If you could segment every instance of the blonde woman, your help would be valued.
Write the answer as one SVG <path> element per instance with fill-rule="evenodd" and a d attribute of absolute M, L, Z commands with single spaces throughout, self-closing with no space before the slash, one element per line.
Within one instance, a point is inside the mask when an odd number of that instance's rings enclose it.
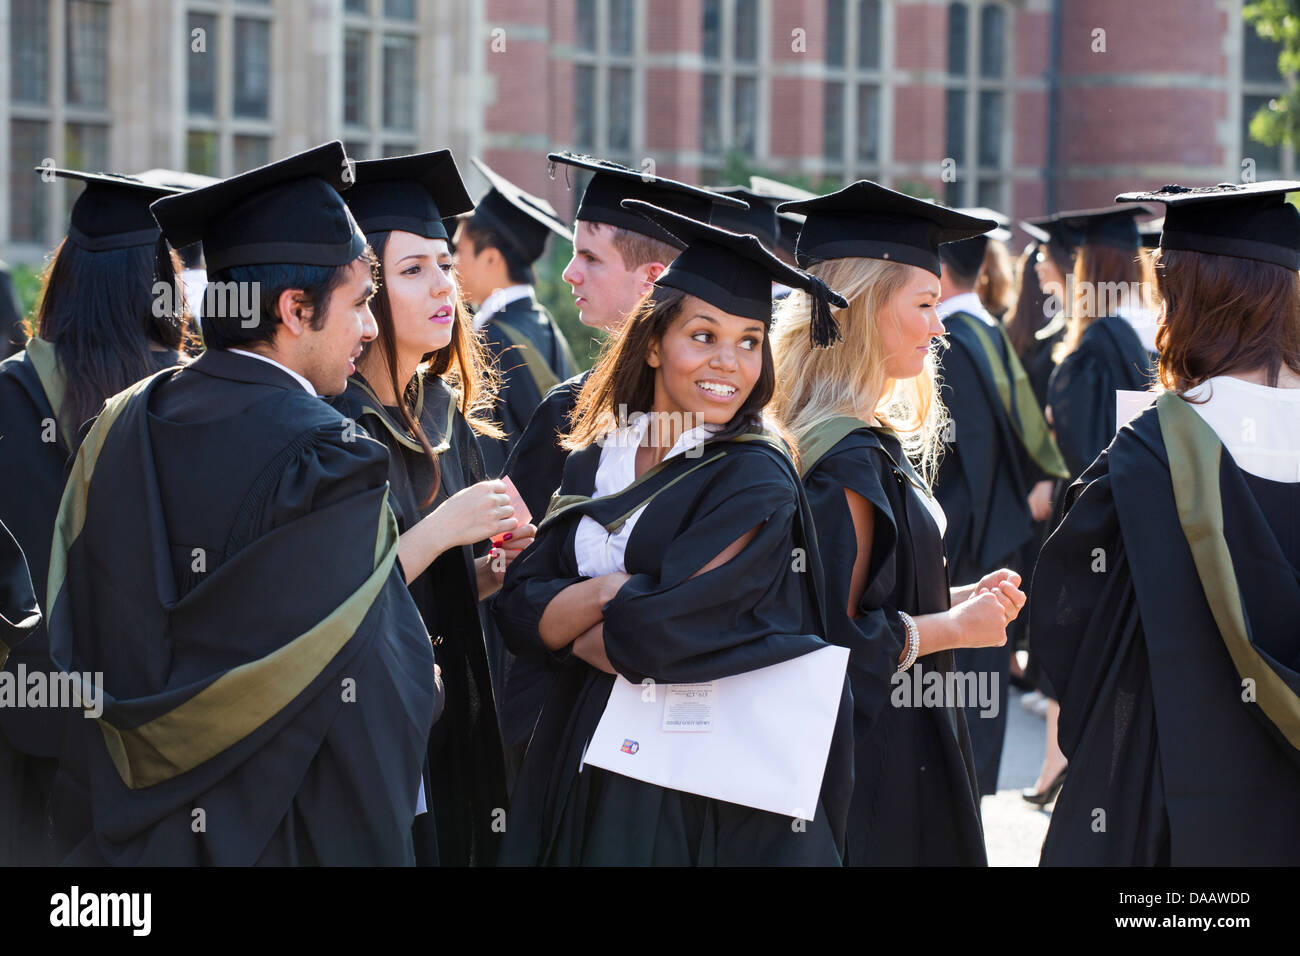
<path fill-rule="evenodd" d="M 943 412 L 935 390 L 934 339 L 945 331 L 936 314 L 940 243 L 981 234 L 994 224 L 935 206 L 864 181 L 835 194 L 785 206 L 808 215 L 797 249 L 801 264 L 851 301 L 837 316 L 844 342 L 822 352 L 809 348 L 810 301 L 795 293 L 779 308 L 772 337 L 778 387 L 771 407 L 777 420 L 798 438 L 803 476 L 825 571 L 829 640 L 851 649 L 850 677 L 854 700 L 855 779 L 846 838 L 846 862 L 854 865 L 985 864 L 975 775 L 964 714 L 951 695 L 954 647 L 1001 647 L 1007 626 L 1025 603 L 1018 574 L 1002 568 L 973 585 L 949 588 L 942 540 L 946 518 L 928 488 L 936 466 Z"/>

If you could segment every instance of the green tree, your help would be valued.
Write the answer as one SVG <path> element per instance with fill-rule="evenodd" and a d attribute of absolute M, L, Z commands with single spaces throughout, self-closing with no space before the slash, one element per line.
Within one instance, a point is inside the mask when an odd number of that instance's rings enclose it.
<path fill-rule="evenodd" d="M 1279 44 L 1278 69 L 1283 76 L 1293 76 L 1300 73 L 1300 0 L 1255 0 L 1244 7 L 1243 14 L 1249 30 L 1252 25 L 1260 37 Z M 1293 85 L 1287 93 L 1272 100 L 1258 111 L 1251 120 L 1249 130 L 1252 138 L 1268 145 L 1290 144 L 1300 146 L 1300 89 Z"/>

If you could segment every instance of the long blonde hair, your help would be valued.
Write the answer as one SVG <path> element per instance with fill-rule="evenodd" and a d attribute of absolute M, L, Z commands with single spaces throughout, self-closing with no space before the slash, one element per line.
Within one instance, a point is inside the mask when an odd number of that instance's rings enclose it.
<path fill-rule="evenodd" d="M 876 327 L 884 319 L 890 300 L 907 284 L 910 267 L 905 264 L 866 258 L 839 258 L 816 263 L 807 269 L 850 301 L 847 309 L 834 311 L 844 340 L 830 349 L 812 349 L 810 342 L 811 299 L 805 292 L 793 291 L 778 308 L 771 337 L 776 370 L 776 391 L 768 411 L 796 437 L 829 417 L 848 416 L 868 419 L 873 416 L 899 434 L 905 450 L 928 482 L 933 483 L 941 452 L 942 434 L 947 415 L 938 393 L 935 352 L 933 346 L 921 373 L 912 379 L 889 379 L 885 372 L 886 359 Z"/>

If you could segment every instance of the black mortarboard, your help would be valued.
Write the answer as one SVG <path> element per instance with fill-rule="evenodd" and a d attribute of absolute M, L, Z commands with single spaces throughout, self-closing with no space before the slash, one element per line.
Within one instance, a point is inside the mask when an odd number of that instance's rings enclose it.
<path fill-rule="evenodd" d="M 901 262 L 922 268 L 937 276 L 941 273 L 938 249 L 941 244 L 982 235 L 997 225 L 995 221 L 972 217 L 934 203 L 908 196 L 867 180 L 861 180 L 834 193 L 813 199 L 783 203 L 777 210 L 804 213 L 807 218 L 799 235 L 797 259 L 803 267 L 819 260 L 854 257 L 872 258 Z"/>
<path fill-rule="evenodd" d="M 678 239 L 685 248 L 667 269 L 656 278 L 655 284 L 680 290 L 698 297 L 731 314 L 763 321 L 765 325 L 771 320 L 773 281 L 808 292 L 813 299 L 812 341 L 815 347 L 828 347 L 841 339 L 838 327 L 830 312 L 830 305 L 846 309 L 848 301 L 827 286 L 820 278 L 781 262 L 753 234 L 737 234 L 637 200 L 624 200 L 624 208 L 651 219 Z"/>
<path fill-rule="evenodd" d="M 1167 205 L 1160 245 L 1162 249 L 1191 251 L 1249 259 L 1277 264 L 1293 270 L 1300 269 L 1300 212 L 1285 199 L 1288 193 L 1300 190 L 1300 181 L 1276 181 L 1197 187 L 1166 185 L 1155 191 L 1125 193 L 1116 197 L 1117 202 L 1160 202 Z"/>
<path fill-rule="evenodd" d="M 680 240 L 653 222 L 620 205 L 623 199 L 637 199 L 699 221 L 708 221 L 715 205 L 723 205 L 743 209 L 745 202 L 701 188 L 629 168 L 613 162 L 566 151 L 547 154 L 552 169 L 558 163 L 595 172 L 587 186 L 575 216 L 579 220 L 603 223 L 632 230 L 681 248 Z"/>
<path fill-rule="evenodd" d="M 1141 206 L 1121 207 L 1110 206 L 1085 210 L 1065 211 L 1054 214 L 1050 219 L 1071 228 L 1079 237 L 1079 245 L 1103 245 L 1125 250 L 1135 250 L 1140 243 L 1135 217 L 1152 213 L 1150 209 Z"/>
<path fill-rule="evenodd" d="M 150 212 L 150 204 L 159 199 L 182 192 L 180 188 L 147 182 L 135 177 L 104 173 L 91 173 L 65 169 L 39 166 L 35 170 L 42 173 L 50 172 L 59 177 L 85 182 L 85 187 L 73 203 L 67 235 L 69 241 L 81 248 L 92 252 L 154 245 L 160 236 L 159 226 Z"/>
<path fill-rule="evenodd" d="M 1152 249 L 1158 247 L 1160 243 L 1160 236 L 1163 229 L 1164 217 L 1146 221 L 1138 224 L 1140 243 L 1143 248 Z"/>
<path fill-rule="evenodd" d="M 780 211 L 780 207 L 783 202 L 817 198 L 817 194 L 780 181 L 752 174 L 750 180 L 751 188 L 755 194 L 761 197 L 777 211 L 779 235 L 778 242 L 781 248 L 793 258 L 796 252 L 798 237 L 806 217 L 798 213 Z"/>
<path fill-rule="evenodd" d="M 1050 215 L 1021 221 L 1020 225 L 1028 234 L 1040 243 L 1058 246 L 1072 256 L 1083 239 L 1082 231 L 1073 226 Z"/>
<path fill-rule="evenodd" d="M 150 207 L 168 241 L 177 249 L 201 240 L 209 272 L 238 266 L 262 264 L 346 265 L 364 253 L 367 243 L 339 192 L 351 185 L 347 158 L 341 142 L 334 141 L 199 189 L 158 200 Z"/>
<path fill-rule="evenodd" d="M 571 242 L 573 234 L 558 217 L 557 212 L 550 203 L 521 189 L 495 172 L 476 156 L 470 160 L 489 182 L 490 188 L 479 200 L 474 210 L 474 220 L 499 233 L 531 264 L 543 254 L 548 235 L 554 233 Z"/>
<path fill-rule="evenodd" d="M 709 220 L 710 224 L 737 233 L 754 235 L 769 249 L 778 246 L 780 233 L 778 216 L 775 211 L 775 204 L 770 197 L 765 197 L 744 186 L 727 186 L 714 189 L 718 193 L 736 198 L 748 203 L 748 208 L 744 209 L 722 206 L 715 207 Z"/>
<path fill-rule="evenodd" d="M 941 258 L 950 262 L 965 276 L 976 276 L 982 267 L 990 239 L 1005 242 L 1012 236 L 1009 229 L 1010 219 L 1004 215 L 986 207 L 957 207 L 956 211 L 972 217 L 994 221 L 997 225 L 986 234 L 945 244 L 941 252 Z"/>
<path fill-rule="evenodd" d="M 362 231 L 370 235 L 399 230 L 431 239 L 450 239 L 449 231 L 444 220 L 472 210 L 474 207 L 449 148 L 425 153 L 356 162 L 354 182 L 344 197 Z"/>

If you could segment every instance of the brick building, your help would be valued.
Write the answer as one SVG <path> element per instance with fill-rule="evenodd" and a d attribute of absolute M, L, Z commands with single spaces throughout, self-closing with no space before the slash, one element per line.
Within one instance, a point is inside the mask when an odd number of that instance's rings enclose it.
<path fill-rule="evenodd" d="M 1241 21 L 1242 0 L 761 0 L 0 0 L 0 48 L 8 53 L 0 84 L 0 255 L 23 262 L 39 258 L 63 231 L 70 186 L 41 183 L 29 167 L 42 163 L 132 171 L 161 165 L 224 176 L 332 137 L 362 158 L 451 145 L 463 163 L 472 152 L 523 185 L 572 210 L 563 174 L 548 182 L 543 153 L 568 146 L 694 181 L 719 182 L 742 167 L 831 187 L 859 178 L 928 191 L 954 204 L 994 206 L 1020 218 L 1050 209 L 1103 204 L 1122 188 L 1240 178 L 1246 160 L 1258 178 L 1293 173 L 1292 151 L 1254 144 L 1245 129 L 1256 108 L 1285 87 L 1273 52 Z"/>

